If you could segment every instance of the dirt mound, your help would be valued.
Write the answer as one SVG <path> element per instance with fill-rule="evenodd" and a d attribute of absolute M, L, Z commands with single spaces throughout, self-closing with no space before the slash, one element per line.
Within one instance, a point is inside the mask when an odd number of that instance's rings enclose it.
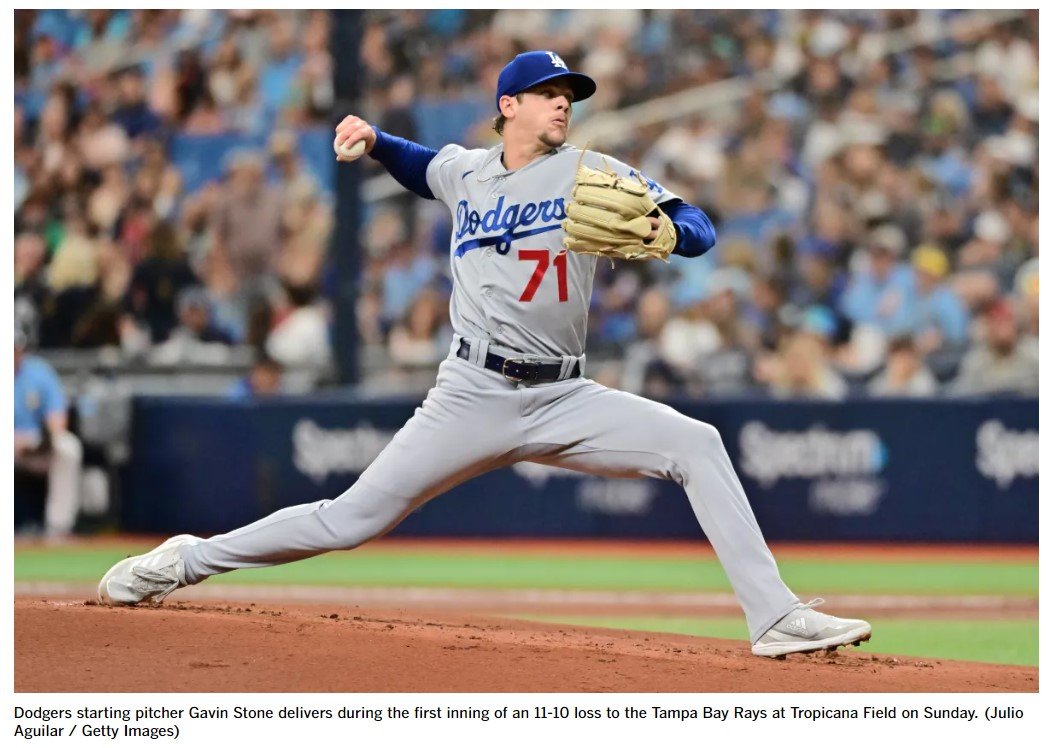
<path fill-rule="evenodd" d="M 15 601 L 15 690 L 21 692 L 779 692 L 937 692 L 1038 691 L 1038 668 L 871 655 L 850 648 L 830 655 L 791 656 L 783 662 L 753 657 L 742 642 L 683 636 L 541 624 L 437 610 L 365 608 L 361 606 L 194 603 L 170 603 L 160 608 L 108 609 L 84 601 L 19 598 Z"/>

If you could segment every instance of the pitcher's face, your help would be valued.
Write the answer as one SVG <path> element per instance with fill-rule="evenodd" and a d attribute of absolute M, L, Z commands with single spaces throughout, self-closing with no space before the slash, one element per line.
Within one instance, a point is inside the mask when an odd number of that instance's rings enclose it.
<path fill-rule="evenodd" d="M 511 99 L 513 128 L 521 135 L 529 136 L 550 148 L 557 148 L 566 142 L 574 96 L 572 88 L 554 80 L 539 84 L 523 92 L 521 100 Z"/>

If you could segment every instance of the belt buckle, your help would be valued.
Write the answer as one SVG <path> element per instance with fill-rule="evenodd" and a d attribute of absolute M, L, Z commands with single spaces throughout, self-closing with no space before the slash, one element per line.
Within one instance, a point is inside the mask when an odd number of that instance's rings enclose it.
<path fill-rule="evenodd" d="M 521 377 L 515 377 L 506 373 L 506 367 L 511 363 L 523 365 L 527 363 L 524 359 L 512 359 L 506 358 L 503 362 L 500 373 L 509 381 L 517 384 L 525 380 Z"/>

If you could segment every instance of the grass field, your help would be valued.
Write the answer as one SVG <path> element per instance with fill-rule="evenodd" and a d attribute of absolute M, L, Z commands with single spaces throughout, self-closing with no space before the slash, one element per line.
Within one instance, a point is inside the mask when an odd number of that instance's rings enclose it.
<path fill-rule="evenodd" d="M 783 576 L 800 597 L 824 596 L 831 611 L 832 596 L 868 597 L 875 634 L 868 650 L 881 653 L 1026 665 L 1038 665 L 1038 565 L 1036 553 L 988 558 L 953 548 L 941 555 L 892 553 L 828 556 L 785 550 L 777 553 Z M 445 546 L 380 543 L 349 553 L 335 553 L 284 566 L 236 572 L 208 580 L 207 586 L 236 585 L 525 590 L 598 591 L 613 593 L 725 593 L 731 590 L 718 562 L 708 553 L 663 553 L 656 544 L 625 553 L 591 547 L 574 552 L 571 545 L 555 546 L 506 543 L 503 547 L 452 544 Z M 88 590 L 112 563 L 149 545 L 129 543 L 51 548 L 24 545 L 15 549 L 15 582 L 19 583 L 64 583 Z M 740 639 L 747 636 L 740 613 L 729 615 L 686 614 L 686 610 L 608 613 L 546 612 L 523 608 L 503 613 L 514 618 Z M 908 606 L 917 597 L 919 611 L 874 615 L 875 606 L 896 598 Z M 953 610 L 957 600 L 981 604 L 968 615 Z M 936 601 L 947 598 L 950 612 L 932 613 Z M 993 607 L 989 598 L 1015 604 Z"/>

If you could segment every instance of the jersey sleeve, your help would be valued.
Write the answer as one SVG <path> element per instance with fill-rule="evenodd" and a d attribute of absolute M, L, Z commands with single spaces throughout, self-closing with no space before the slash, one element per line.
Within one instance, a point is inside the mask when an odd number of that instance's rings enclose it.
<path fill-rule="evenodd" d="M 449 144 L 440 150 L 430 162 L 426 170 L 426 180 L 434 196 L 439 200 L 452 207 L 457 201 L 459 186 L 462 181 L 462 170 L 461 166 L 468 151 L 459 145 Z"/>
<path fill-rule="evenodd" d="M 685 257 L 697 257 L 707 253 L 716 243 L 716 233 L 711 221 L 703 211 L 684 202 L 679 196 L 624 162 L 611 157 L 596 153 L 586 153 L 584 161 L 587 166 L 604 169 L 608 166 L 619 175 L 630 178 L 641 177 L 648 185 L 648 194 L 655 204 L 659 205 L 676 225 L 677 233 L 677 244 L 672 253 Z"/>
<path fill-rule="evenodd" d="M 648 194 L 655 204 L 661 204 L 673 200 L 681 200 L 679 196 L 663 187 L 662 185 L 643 174 L 637 169 L 615 158 L 596 153 L 587 153 L 584 161 L 586 165 L 595 168 L 605 168 L 607 163 L 619 176 L 632 178 L 641 177 L 649 186 Z"/>
<path fill-rule="evenodd" d="M 41 410 L 45 418 L 57 414 L 65 413 L 67 406 L 67 400 L 60 381 L 55 371 L 48 365 L 41 362 L 39 367 L 38 376 L 40 384 Z"/>

